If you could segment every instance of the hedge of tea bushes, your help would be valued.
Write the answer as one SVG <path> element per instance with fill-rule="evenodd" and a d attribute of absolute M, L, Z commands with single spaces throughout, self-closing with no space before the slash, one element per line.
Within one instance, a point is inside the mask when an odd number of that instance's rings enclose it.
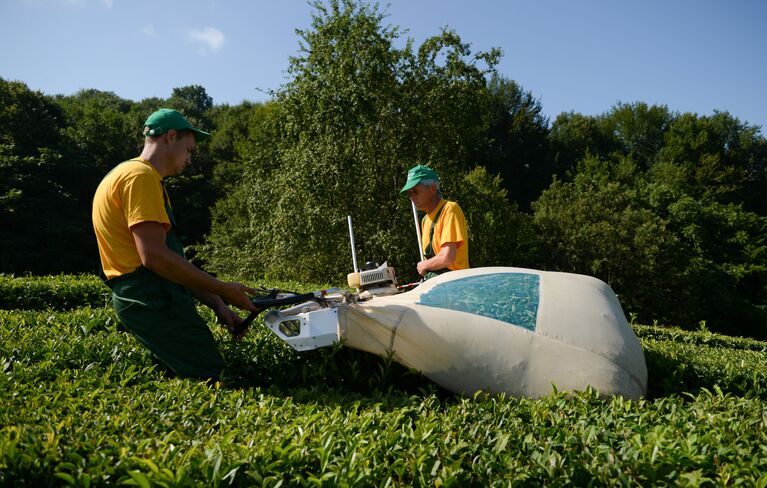
<path fill-rule="evenodd" d="M 86 307 L 67 310 L 0 310 L 0 486 L 95 486 L 112 485 L 157 486 L 443 486 L 726 485 L 765 486 L 767 480 L 766 344 L 758 341 L 658 327 L 634 326 L 647 356 L 650 384 L 648 396 L 638 401 L 601 397 L 595 392 L 559 392 L 538 400 L 478 396 L 467 398 L 452 395 L 415 373 L 382 358 L 338 347 L 298 354 L 262 328 L 256 328 L 241 342 L 232 341 L 202 308 L 232 368 L 224 383 L 209 383 L 171 377 L 155 365 L 143 348 L 119 326 L 110 307 Z"/>
<path fill-rule="evenodd" d="M 81 307 L 103 307 L 111 301 L 110 289 L 96 275 L 75 275 L 33 276 L 19 277 L 12 275 L 0 274 L 0 309 L 17 309 L 40 310 L 50 309 L 66 310 Z"/>

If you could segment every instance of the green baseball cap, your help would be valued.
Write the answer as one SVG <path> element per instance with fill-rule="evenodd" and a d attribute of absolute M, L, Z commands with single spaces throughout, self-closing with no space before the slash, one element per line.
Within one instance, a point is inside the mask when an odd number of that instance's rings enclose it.
<path fill-rule="evenodd" d="M 179 130 L 189 130 L 193 132 L 196 140 L 207 139 L 212 134 L 193 127 L 181 113 L 173 109 L 162 108 L 151 114 L 145 121 L 143 134 L 146 136 L 157 136 L 165 133 L 172 129 Z"/>
<path fill-rule="evenodd" d="M 439 181 L 439 175 L 431 168 L 424 165 L 417 165 L 409 170 L 406 183 L 400 192 L 402 194 L 414 187 L 424 180 L 435 180 Z"/>

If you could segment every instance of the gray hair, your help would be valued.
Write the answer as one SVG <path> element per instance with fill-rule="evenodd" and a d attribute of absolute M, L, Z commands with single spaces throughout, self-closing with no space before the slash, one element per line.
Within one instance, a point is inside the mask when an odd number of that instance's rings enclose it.
<path fill-rule="evenodd" d="M 430 185 L 435 185 L 436 187 L 437 193 L 440 198 L 444 198 L 443 197 L 440 187 L 440 183 L 439 180 L 435 179 L 424 179 L 418 182 L 419 185 L 429 186 Z"/>

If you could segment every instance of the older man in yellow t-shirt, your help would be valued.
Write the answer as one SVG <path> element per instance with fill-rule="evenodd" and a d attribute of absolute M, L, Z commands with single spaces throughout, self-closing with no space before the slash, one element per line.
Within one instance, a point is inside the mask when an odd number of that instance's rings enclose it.
<path fill-rule="evenodd" d="M 418 273 L 427 279 L 447 271 L 469 268 L 468 249 L 468 231 L 463 211 L 457 203 L 443 199 L 438 175 L 430 166 L 418 165 L 409 170 L 407 181 L 400 193 L 408 196 L 417 209 L 426 213 L 421 222 L 422 247 L 425 259 L 417 264 Z"/>

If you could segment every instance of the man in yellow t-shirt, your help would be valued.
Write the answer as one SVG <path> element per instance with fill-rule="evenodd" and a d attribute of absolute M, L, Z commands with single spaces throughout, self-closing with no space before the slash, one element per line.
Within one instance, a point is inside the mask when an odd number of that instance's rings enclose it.
<path fill-rule="evenodd" d="M 418 165 L 409 170 L 407 180 L 400 193 L 408 196 L 417 209 L 426 213 L 421 222 L 422 249 L 424 250 L 424 260 L 419 262 L 417 266 L 418 273 L 427 279 L 447 271 L 469 268 L 468 249 L 468 234 L 466 222 L 462 209 L 456 202 L 444 200 L 439 186 L 440 182 L 438 174 L 430 167 L 423 165 Z"/>
<path fill-rule="evenodd" d="M 247 295 L 256 291 L 238 282 L 223 282 L 197 268 L 185 258 L 169 199 L 162 183 L 163 178 L 180 174 L 191 162 L 191 155 L 197 139 L 206 138 L 209 134 L 193 127 L 178 111 L 161 108 L 147 118 L 144 129 L 145 143 L 140 156 L 120 164 L 106 175 L 96 190 L 93 202 L 92 216 L 105 282 L 112 290 L 112 301 L 120 322 L 150 350 L 159 361 L 179 375 L 206 378 L 219 378 L 225 364 L 205 320 L 197 312 L 193 296 L 213 309 L 220 322 L 234 332 L 243 321 L 226 303 L 248 311 L 258 311 Z"/>

